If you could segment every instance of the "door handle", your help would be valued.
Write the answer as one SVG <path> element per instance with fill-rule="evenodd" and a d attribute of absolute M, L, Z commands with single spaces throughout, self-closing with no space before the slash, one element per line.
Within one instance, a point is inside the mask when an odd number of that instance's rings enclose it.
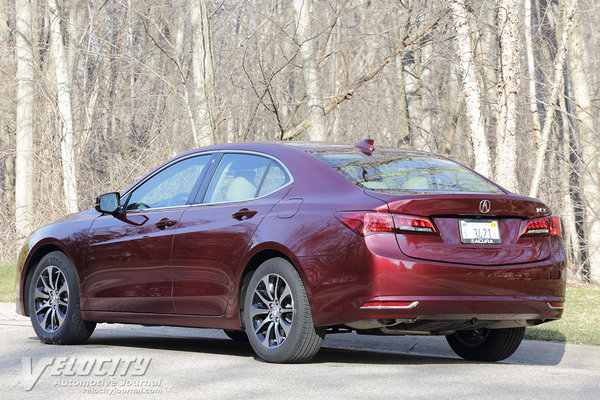
<path fill-rule="evenodd" d="M 168 219 L 169 218 L 164 218 L 154 224 L 158 229 L 162 229 L 161 230 L 171 226 L 175 225 L 177 221 Z"/>
<path fill-rule="evenodd" d="M 246 208 L 243 208 L 238 211 L 232 214 L 232 218 L 233 218 L 240 221 L 252 218 L 256 213 L 257 215 L 257 211 L 253 211 Z"/>

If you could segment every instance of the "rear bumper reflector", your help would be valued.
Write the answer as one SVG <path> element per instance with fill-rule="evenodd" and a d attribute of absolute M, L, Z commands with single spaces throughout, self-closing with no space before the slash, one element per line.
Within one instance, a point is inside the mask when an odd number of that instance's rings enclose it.
<path fill-rule="evenodd" d="M 383 301 L 381 302 L 368 302 L 362 305 L 360 309 L 373 309 L 377 310 L 396 309 L 409 309 L 413 308 L 417 306 L 419 302 L 417 301 L 409 302 L 411 301 L 405 302 Z"/>
<path fill-rule="evenodd" d="M 548 302 L 549 308 L 554 309 L 564 309 L 564 302 Z"/>

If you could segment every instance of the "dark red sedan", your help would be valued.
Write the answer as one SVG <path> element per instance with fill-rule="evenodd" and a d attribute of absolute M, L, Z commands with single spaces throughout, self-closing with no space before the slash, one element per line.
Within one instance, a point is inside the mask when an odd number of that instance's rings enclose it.
<path fill-rule="evenodd" d="M 30 316 L 38 337 L 45 343 L 72 344 L 86 342 L 97 323 L 108 322 L 219 328 L 235 339 L 247 339 L 260 357 L 271 362 L 299 362 L 311 359 L 318 351 L 326 333 L 356 331 L 363 334 L 403 335 L 408 334 L 444 335 L 457 355 L 470 360 L 500 360 L 510 356 L 519 346 L 526 327 L 561 318 L 564 304 L 566 265 L 559 220 L 541 201 L 512 194 L 458 163 L 430 153 L 389 148 L 374 149 L 372 140 L 364 140 L 355 146 L 313 143 L 244 143 L 209 147 L 186 153 L 161 165 L 123 192 L 98 195 L 95 209 L 76 214 L 33 232 L 21 252 L 18 264 L 17 312 Z"/>

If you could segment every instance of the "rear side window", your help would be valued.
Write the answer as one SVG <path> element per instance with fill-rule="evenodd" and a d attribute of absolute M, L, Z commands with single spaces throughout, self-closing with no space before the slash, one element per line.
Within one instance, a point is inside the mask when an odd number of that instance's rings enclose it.
<path fill-rule="evenodd" d="M 271 193 L 282 187 L 288 183 L 290 179 L 281 166 L 281 165 L 273 161 L 266 175 L 259 192 L 258 197 L 263 196 Z"/>
<path fill-rule="evenodd" d="M 248 200 L 256 197 L 258 189 L 271 162 L 269 158 L 245 154 L 225 154 L 222 158 L 210 182 L 204 199 L 204 203 L 213 203 L 228 202 Z"/>
<path fill-rule="evenodd" d="M 312 154 L 319 159 L 338 171 L 342 175 L 355 184 L 368 190 L 391 192 L 459 192 L 504 193 L 500 188 L 464 167 L 450 160 L 427 155 L 410 153 L 376 153 L 370 156 L 360 153 L 323 153 Z"/>

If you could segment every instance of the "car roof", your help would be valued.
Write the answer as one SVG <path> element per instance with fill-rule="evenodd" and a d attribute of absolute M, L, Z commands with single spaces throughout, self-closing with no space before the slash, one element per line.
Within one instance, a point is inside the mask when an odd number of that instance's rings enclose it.
<path fill-rule="evenodd" d="M 132 184 L 121 193 L 127 193 L 142 181 L 167 165 L 178 160 L 195 154 L 212 152 L 217 151 L 247 151 L 267 154 L 276 157 L 289 167 L 286 163 L 290 158 L 296 158 L 300 157 L 304 160 L 311 160 L 321 165 L 328 170 L 331 168 L 325 164 L 318 161 L 313 155 L 315 153 L 327 152 L 352 153 L 358 153 L 362 151 L 353 145 L 345 144 L 322 142 L 278 141 L 262 142 L 246 142 L 228 143 L 209 146 L 198 148 L 178 155 L 166 161 L 153 169 Z M 374 156 L 391 152 L 396 154 L 415 155 L 428 155 L 441 157 L 435 154 L 409 149 L 404 149 L 389 147 L 377 147 L 373 153 Z"/>
<path fill-rule="evenodd" d="M 362 151 L 353 145 L 349 144 L 322 142 L 284 141 L 283 141 L 267 141 L 263 142 L 243 142 L 222 144 L 196 149 L 185 154 L 189 154 L 210 151 L 244 150 L 255 151 L 261 151 L 278 153 L 285 149 L 290 150 L 290 149 L 305 153 L 336 152 L 358 152 Z M 405 149 L 394 147 L 376 146 L 374 153 L 383 152 L 390 152 L 407 154 L 415 154 L 439 156 L 429 152 L 422 151 L 411 149 Z"/>

